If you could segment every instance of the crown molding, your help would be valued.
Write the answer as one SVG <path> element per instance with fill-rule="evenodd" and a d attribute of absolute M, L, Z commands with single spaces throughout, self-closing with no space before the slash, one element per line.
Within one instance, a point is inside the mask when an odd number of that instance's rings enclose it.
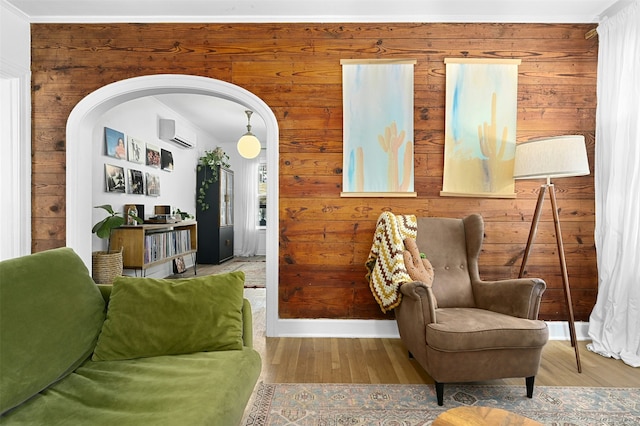
<path fill-rule="evenodd" d="M 467 23 L 546 24 L 578 24 L 599 23 L 599 17 L 590 15 L 562 15 L 539 17 L 533 17 L 529 15 L 512 15 L 496 17 L 495 16 L 459 15 L 398 15 L 390 16 L 368 15 L 357 15 L 341 16 L 333 15 L 311 16 L 304 15 L 276 16 L 267 15 L 239 16 L 222 16 L 216 15 L 206 16 L 200 15 L 168 16 L 112 15 L 77 16 L 73 15 L 41 15 L 28 17 L 30 23 L 223 23 L 299 23 L 303 24 L 326 23 L 461 23 Z"/>

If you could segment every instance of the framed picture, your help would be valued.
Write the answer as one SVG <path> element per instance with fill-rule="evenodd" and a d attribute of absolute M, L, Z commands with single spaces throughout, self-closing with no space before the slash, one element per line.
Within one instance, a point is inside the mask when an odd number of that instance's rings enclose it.
<path fill-rule="evenodd" d="M 134 169 L 128 169 L 129 183 L 129 193 L 132 194 L 145 195 L 144 184 L 144 176 L 142 171 Z"/>
<path fill-rule="evenodd" d="M 160 180 L 158 175 L 151 173 L 146 173 L 146 180 L 147 196 L 160 196 Z"/>
<path fill-rule="evenodd" d="M 136 206 L 138 213 L 138 217 L 144 220 L 145 218 L 145 208 L 144 204 L 136 204 Z"/>
<path fill-rule="evenodd" d="M 159 168 L 160 166 L 160 148 L 155 145 L 147 143 L 146 146 L 146 165 L 149 166 Z"/>
<path fill-rule="evenodd" d="M 145 164 L 145 143 L 141 140 L 130 137 L 128 137 L 128 160 L 131 162 L 141 164 Z"/>
<path fill-rule="evenodd" d="M 446 77 L 445 142 L 442 196 L 500 198 L 515 198 L 515 188 L 513 174 L 516 140 L 518 71 L 519 59 L 445 58 Z"/>
<path fill-rule="evenodd" d="M 414 187 L 414 65 L 417 61 L 413 59 L 381 60 L 342 60 L 343 92 L 343 171 L 342 197 L 417 197 Z"/>
<path fill-rule="evenodd" d="M 173 171 L 174 167 L 174 163 L 173 159 L 172 152 L 164 149 L 161 149 L 161 166 L 162 170 L 171 171 Z"/>
<path fill-rule="evenodd" d="M 123 167 L 105 164 L 105 172 L 106 192 L 119 192 L 124 193 L 126 184 L 125 183 L 125 176 Z"/>
<path fill-rule="evenodd" d="M 174 273 L 179 274 L 184 273 L 186 270 L 186 266 L 184 260 L 185 259 L 181 256 L 174 259 L 174 263 L 173 268 Z"/>
<path fill-rule="evenodd" d="M 126 159 L 126 155 L 125 138 L 124 133 L 118 131 L 107 127 L 105 127 L 105 147 L 106 155 L 112 157 L 120 159 Z"/>

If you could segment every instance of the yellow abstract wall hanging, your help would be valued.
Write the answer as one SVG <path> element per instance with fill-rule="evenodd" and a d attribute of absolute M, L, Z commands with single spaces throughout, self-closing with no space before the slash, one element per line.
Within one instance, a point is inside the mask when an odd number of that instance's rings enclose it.
<path fill-rule="evenodd" d="M 519 59 L 458 59 L 446 58 L 445 62 L 446 66 L 446 96 L 445 141 L 443 184 L 441 195 L 450 196 L 515 198 L 513 173 L 516 139 L 517 107 L 517 83 Z"/>

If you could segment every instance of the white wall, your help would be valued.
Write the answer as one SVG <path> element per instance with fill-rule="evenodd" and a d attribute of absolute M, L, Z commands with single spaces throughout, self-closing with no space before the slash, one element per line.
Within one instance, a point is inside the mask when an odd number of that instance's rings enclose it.
<path fill-rule="evenodd" d="M 27 16 L 2 0 L 0 3 L 0 53 L 2 60 L 2 69 L 8 64 L 18 67 L 27 71 L 30 69 L 30 53 L 31 49 L 30 42 L 30 25 Z"/>
<path fill-rule="evenodd" d="M 2 151 L 0 158 L 0 195 L 4 208 L 0 209 L 0 260 L 21 256 L 31 252 L 31 183 L 30 80 L 30 26 L 26 16 L 3 1 L 0 6 L 0 144 Z"/>
<path fill-rule="evenodd" d="M 145 97 L 121 104 L 105 113 L 97 122 L 93 132 L 93 162 L 92 191 L 93 195 L 92 206 L 111 204 L 115 211 L 123 211 L 124 204 L 144 204 L 146 217 L 153 216 L 155 205 L 171 205 L 171 212 L 178 208 L 195 216 L 196 202 L 196 168 L 198 159 L 204 150 L 209 149 L 211 144 L 215 144 L 215 138 L 189 123 L 188 119 L 181 116 L 153 97 Z M 112 157 L 106 155 L 104 130 L 105 126 L 123 133 L 126 139 L 130 136 L 163 149 L 171 151 L 174 161 L 174 171 L 169 171 Z M 157 175 L 160 180 L 160 197 L 124 193 L 106 192 L 105 164 L 123 167 L 127 176 L 127 192 L 129 188 L 128 169 L 141 170 L 145 176 L 148 172 Z M 197 135 L 196 147 L 192 149 L 184 148 L 176 144 L 160 140 L 158 133 L 158 122 L 160 118 L 173 119 L 195 131 Z M 167 263 L 147 270 L 146 275 L 162 277 L 172 274 L 172 263 Z M 93 250 L 105 250 L 107 243 L 93 235 L 92 244 Z M 96 223 L 107 215 L 102 209 L 95 209 L 92 213 L 92 223 Z M 191 258 L 187 255 L 185 262 L 191 266 Z M 132 275 L 135 271 L 124 271 Z"/>
<path fill-rule="evenodd" d="M 92 142 L 93 146 L 92 206 L 110 204 L 117 211 L 123 211 L 124 204 L 144 204 L 146 217 L 153 215 L 154 205 L 170 205 L 172 210 L 178 208 L 195 216 L 196 210 L 196 170 L 198 159 L 205 151 L 220 146 L 228 153 L 232 170 L 234 170 L 234 181 L 236 205 L 234 219 L 236 224 L 242 223 L 239 199 L 248 195 L 244 192 L 246 177 L 242 172 L 241 162 L 247 161 L 237 153 L 235 142 L 220 142 L 215 137 L 198 128 L 188 121 L 188 117 L 183 117 L 153 97 L 145 97 L 121 104 L 101 116 L 93 130 Z M 105 126 L 123 133 L 128 141 L 129 136 L 172 152 L 174 160 L 174 170 L 170 172 L 149 166 L 111 157 L 106 155 L 104 130 Z M 129 187 L 128 170 L 135 169 L 147 173 L 156 174 L 160 179 L 160 197 L 125 193 L 107 192 L 105 180 L 105 164 L 123 167 L 127 178 L 127 192 Z M 187 149 L 173 143 L 160 140 L 158 134 L 158 118 L 176 119 L 197 133 L 197 141 L 195 149 Z M 145 271 L 147 276 L 163 277 L 172 274 L 172 263 L 168 262 Z M 92 235 L 92 250 L 106 250 L 107 242 Z M 92 223 L 96 223 L 107 215 L 102 209 L 93 209 L 92 214 Z M 260 230 L 259 254 L 266 254 L 265 230 Z M 240 226 L 234 226 L 234 239 L 239 242 L 243 232 Z M 189 256 L 184 259 L 189 267 L 192 263 Z M 125 271 L 125 274 L 134 275 L 136 271 Z"/>

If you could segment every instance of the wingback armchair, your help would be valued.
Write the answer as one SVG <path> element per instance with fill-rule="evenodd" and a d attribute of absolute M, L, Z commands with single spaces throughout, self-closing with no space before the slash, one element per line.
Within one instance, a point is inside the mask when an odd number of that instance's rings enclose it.
<path fill-rule="evenodd" d="M 401 339 L 409 352 L 434 380 L 438 404 L 443 405 L 444 383 L 467 382 L 518 377 L 525 377 L 527 396 L 532 399 L 535 376 L 539 367 L 542 350 L 548 339 L 548 330 L 545 322 L 537 320 L 541 297 L 546 287 L 544 280 L 534 278 L 512 279 L 497 281 L 481 281 L 478 270 L 478 260 L 484 235 L 484 225 L 482 216 L 475 214 L 462 219 L 424 217 L 417 219 L 418 231 L 412 252 L 405 252 L 410 262 L 421 263 L 420 252 L 424 254 L 433 267 L 433 283 L 415 281 L 401 285 L 402 301 L 395 311 Z"/>

